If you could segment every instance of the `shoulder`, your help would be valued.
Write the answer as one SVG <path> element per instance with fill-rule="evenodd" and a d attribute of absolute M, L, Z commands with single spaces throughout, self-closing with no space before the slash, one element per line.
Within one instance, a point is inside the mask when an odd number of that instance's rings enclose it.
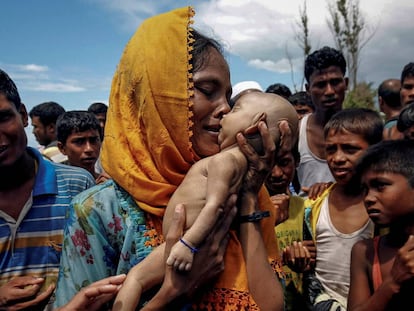
<path fill-rule="evenodd" d="M 61 178 L 73 180 L 79 180 L 79 181 L 83 180 L 94 185 L 95 181 L 93 177 L 89 172 L 82 168 L 68 165 L 59 163 L 51 162 L 52 165 L 55 169 L 58 178 Z"/>

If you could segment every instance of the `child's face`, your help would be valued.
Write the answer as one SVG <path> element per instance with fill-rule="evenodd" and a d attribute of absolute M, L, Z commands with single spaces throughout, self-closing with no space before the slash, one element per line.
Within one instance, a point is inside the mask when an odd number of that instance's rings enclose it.
<path fill-rule="evenodd" d="M 293 179 L 296 165 L 292 152 L 289 152 L 277 157 L 275 161 L 274 168 L 273 166 L 270 176 L 265 180 L 265 184 L 271 196 L 272 195 L 286 193 L 287 190 L 290 183 Z"/>
<path fill-rule="evenodd" d="M 364 203 L 370 218 L 377 224 L 381 226 L 386 226 L 393 222 L 408 216 L 412 217 L 414 214 L 414 190 L 410 185 L 407 179 L 403 175 L 399 174 L 383 172 L 375 172 L 370 169 L 363 173 L 361 180 L 365 191 L 364 196 Z"/>
<path fill-rule="evenodd" d="M 312 113 L 313 111 L 313 109 L 309 106 L 305 104 L 295 104 L 294 107 L 298 115 L 298 118 L 301 119 L 307 114 Z"/>
<path fill-rule="evenodd" d="M 343 129 L 336 132 L 334 130 L 330 130 L 325 140 L 325 144 L 326 160 L 333 176 L 338 184 L 346 185 L 350 182 L 354 174 L 354 169 L 357 161 L 368 147 L 369 145 L 367 141 L 360 135 L 352 133 Z"/>
<path fill-rule="evenodd" d="M 73 166 L 81 167 L 93 173 L 95 164 L 99 156 L 101 147 L 100 134 L 98 130 L 90 130 L 82 132 L 72 132 L 67 139 L 66 143 L 63 145 L 59 144 L 58 146 L 63 154 L 67 155 L 69 164 Z"/>
<path fill-rule="evenodd" d="M 237 100 L 231 111 L 225 115 L 222 119 L 220 123 L 221 127 L 218 137 L 218 141 L 221 149 L 233 144 L 237 141 L 235 138 L 237 133 L 242 131 L 252 125 L 253 118 L 257 113 L 257 109 L 254 104 L 254 103 L 242 100 L 244 98 L 239 98 L 241 99 Z"/>

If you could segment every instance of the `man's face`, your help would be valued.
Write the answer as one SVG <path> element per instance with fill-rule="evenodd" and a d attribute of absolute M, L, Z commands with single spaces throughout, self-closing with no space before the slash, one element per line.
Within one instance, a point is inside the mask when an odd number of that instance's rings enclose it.
<path fill-rule="evenodd" d="M 310 77 L 309 84 L 305 85 L 307 90 L 310 95 L 316 111 L 332 111 L 336 112 L 341 110 L 348 84 L 348 78 L 344 77 L 339 67 L 335 66 L 331 66 L 327 68 L 319 71 L 315 71 Z"/>
<path fill-rule="evenodd" d="M 400 95 L 401 102 L 402 106 L 406 106 L 408 103 L 413 102 L 414 102 L 414 77 L 410 76 L 405 78 L 401 86 Z"/>
<path fill-rule="evenodd" d="M 58 146 L 61 152 L 68 157 L 68 161 L 70 165 L 75 166 L 81 167 L 85 169 L 94 174 L 94 167 L 97 160 L 99 156 L 100 152 L 101 145 L 100 134 L 98 130 L 89 130 L 82 132 L 72 132 L 67 139 L 65 145 L 58 141 Z"/>
<path fill-rule="evenodd" d="M 28 115 L 25 107 L 22 103 L 18 112 L 14 104 L 14 103 L 9 102 L 3 94 L 0 94 L 0 168 L 3 167 L 12 165 L 21 157 L 25 150 L 27 145 L 27 137 L 24 129 L 28 123 Z"/>
<path fill-rule="evenodd" d="M 51 125 L 46 126 L 43 124 L 38 116 L 34 116 L 32 117 L 31 118 L 31 123 L 33 128 L 32 132 L 39 144 L 43 146 L 47 146 L 49 144 L 53 141 L 50 137 Z"/>

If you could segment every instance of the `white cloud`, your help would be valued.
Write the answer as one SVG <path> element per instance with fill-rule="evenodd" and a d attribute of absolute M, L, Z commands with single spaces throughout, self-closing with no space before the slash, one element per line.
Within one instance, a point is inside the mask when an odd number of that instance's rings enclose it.
<path fill-rule="evenodd" d="M 64 83 L 51 83 L 53 82 L 47 83 L 41 82 L 37 83 L 31 82 L 30 84 L 24 85 L 25 89 L 32 91 L 51 92 L 65 92 L 69 93 L 76 92 L 81 92 L 87 90 L 84 88 L 76 85 Z"/>
<path fill-rule="evenodd" d="M 22 71 L 33 72 L 37 73 L 42 72 L 46 72 L 50 69 L 46 66 L 33 64 L 27 64 L 25 65 L 16 65 L 16 68 Z"/>

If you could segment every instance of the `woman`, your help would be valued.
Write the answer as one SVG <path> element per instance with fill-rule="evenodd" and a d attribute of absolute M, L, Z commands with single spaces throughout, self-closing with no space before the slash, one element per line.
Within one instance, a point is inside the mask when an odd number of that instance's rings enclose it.
<path fill-rule="evenodd" d="M 108 276 L 127 272 L 149 254 L 163 241 L 161 224 L 164 211 L 169 199 L 193 163 L 199 159 L 217 153 L 219 149 L 217 140 L 221 117 L 231 110 L 228 103 L 231 93 L 229 68 L 216 42 L 202 36 L 190 28 L 193 11 L 189 6 L 156 16 L 144 21 L 126 46 L 112 83 L 102 156 L 103 168 L 113 179 L 82 194 L 74 200 L 62 250 L 61 271 L 56 294 L 57 300 L 56 306 L 63 305 L 83 286 Z M 281 286 L 268 261 L 268 254 L 275 267 L 279 259 L 273 229 L 274 219 L 270 217 L 259 222 L 249 222 L 240 224 L 238 236 L 232 230 L 225 258 L 226 270 L 208 291 L 197 291 L 204 295 L 193 295 L 190 300 L 195 310 L 201 304 L 215 310 L 221 310 L 234 306 L 253 309 L 276 310 L 283 308 L 283 294 Z M 263 121 L 259 127 L 266 150 L 264 157 L 259 157 L 239 134 L 238 140 L 241 148 L 249 159 L 250 167 L 243 193 L 238 199 L 240 216 L 250 214 L 257 210 L 257 194 L 265 177 L 271 166 L 275 147 Z M 173 271 L 167 271 L 167 276 L 161 289 L 149 305 L 156 301 L 162 303 L 153 308 L 159 309 L 187 289 L 177 292 L 169 282 L 182 277 Z M 203 256 L 184 284 L 202 285 L 207 280 L 202 273 L 198 274 L 197 269 L 209 264 L 208 256 Z M 262 191 L 260 209 L 272 210 L 272 205 L 266 193 Z M 262 291 L 264 285 L 268 290 Z M 261 233 L 260 224 L 264 227 Z"/>

